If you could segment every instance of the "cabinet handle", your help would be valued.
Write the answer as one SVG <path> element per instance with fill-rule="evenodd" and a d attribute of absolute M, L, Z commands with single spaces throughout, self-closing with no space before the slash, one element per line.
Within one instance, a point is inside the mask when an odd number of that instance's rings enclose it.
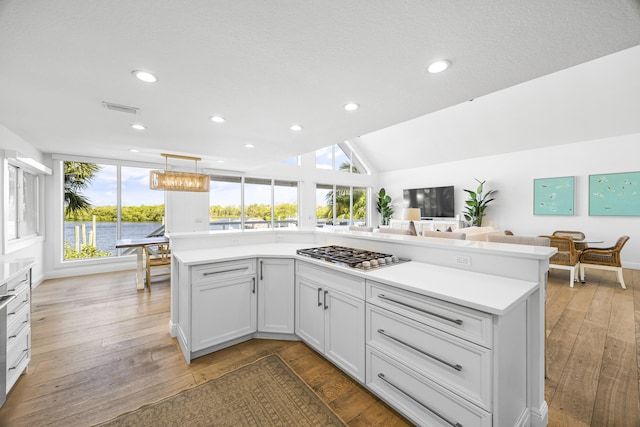
<path fill-rule="evenodd" d="M 392 382 L 387 379 L 383 373 L 378 373 L 377 376 L 391 386 L 403 394 L 408 397 L 421 406 L 438 417 L 445 422 L 453 427 L 463 427 L 463 425 L 459 423 L 451 421 L 433 409 L 423 403 L 409 393 L 405 391 L 401 388 Z"/>
<path fill-rule="evenodd" d="M 18 361 L 13 367 L 9 368 L 8 367 L 8 371 L 16 369 L 28 355 L 28 349 L 24 349 L 23 352 L 23 354 Z"/>
<path fill-rule="evenodd" d="M 252 279 L 253 286 L 252 284 L 252 293 L 255 294 L 256 292 L 256 280 L 254 276 Z"/>
<path fill-rule="evenodd" d="M 458 364 L 454 364 L 446 361 L 436 356 L 422 350 L 398 338 L 391 335 L 382 329 L 377 330 L 378 333 L 387 337 L 399 343 L 416 351 L 437 361 L 449 367 L 458 371 L 462 371 L 462 366 Z"/>
<path fill-rule="evenodd" d="M 403 302 L 392 299 L 387 297 L 383 294 L 378 294 L 378 298 L 411 308 L 418 311 L 422 312 L 459 325 L 463 325 L 463 321 L 459 319 L 454 319 L 435 313 L 419 308 Z"/>
<path fill-rule="evenodd" d="M 317 294 L 318 300 L 318 307 L 322 306 L 321 296 L 322 294 L 323 289 L 322 288 L 318 288 L 318 296 Z"/>
<path fill-rule="evenodd" d="M 263 262 L 261 259 L 260 264 L 260 280 L 263 280 Z"/>
<path fill-rule="evenodd" d="M 246 270 L 249 268 L 245 266 L 246 267 L 242 267 L 224 270 L 203 273 L 203 276 L 207 276 L 211 275 L 224 273 L 238 271 Z"/>
<path fill-rule="evenodd" d="M 327 310 L 329 308 L 327 302 L 327 295 L 329 291 L 326 291 L 325 289 L 324 294 L 324 310 Z"/>

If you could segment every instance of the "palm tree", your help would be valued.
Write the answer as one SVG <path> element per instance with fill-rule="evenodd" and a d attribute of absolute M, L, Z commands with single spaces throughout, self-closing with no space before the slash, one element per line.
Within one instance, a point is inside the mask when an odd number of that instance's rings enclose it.
<path fill-rule="evenodd" d="M 66 161 L 64 163 L 64 196 L 65 216 L 79 213 L 88 210 L 91 206 L 89 199 L 85 196 L 81 194 L 81 191 L 87 188 L 92 181 L 95 175 L 101 168 L 98 164 Z"/>

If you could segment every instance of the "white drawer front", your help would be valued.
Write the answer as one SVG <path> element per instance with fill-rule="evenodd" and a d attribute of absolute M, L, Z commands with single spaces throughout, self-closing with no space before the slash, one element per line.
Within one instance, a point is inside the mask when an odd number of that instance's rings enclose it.
<path fill-rule="evenodd" d="M 296 274 L 313 280 L 313 281 L 321 283 L 357 298 L 365 299 L 365 280 L 359 277 L 348 274 L 333 271 L 327 268 L 299 261 L 296 264 Z"/>
<path fill-rule="evenodd" d="M 192 276 L 192 284 L 196 285 L 202 283 L 228 279 L 241 276 L 252 275 L 256 273 L 256 260 L 252 258 L 250 259 L 233 261 L 229 261 L 193 266 L 191 270 Z"/>
<path fill-rule="evenodd" d="M 13 342 L 9 343 L 7 349 L 7 357 L 6 376 L 7 392 L 11 389 L 17 380 L 18 377 L 23 373 L 27 366 L 30 359 L 30 327 L 28 327 L 23 329 Z"/>
<path fill-rule="evenodd" d="M 379 350 L 414 369 L 457 394 L 487 410 L 491 411 L 491 350 L 464 340 L 383 309 L 367 304 L 367 344 Z"/>
<path fill-rule="evenodd" d="M 393 311 L 446 332 L 450 333 L 488 348 L 492 348 L 492 315 L 439 300 L 372 281 L 367 280 L 367 302 Z"/>
<path fill-rule="evenodd" d="M 18 276 L 7 282 L 7 293 L 14 293 L 19 292 L 21 287 L 29 285 L 30 279 L 30 271 L 28 270 Z"/>
<path fill-rule="evenodd" d="M 12 316 L 15 316 L 17 312 L 23 309 L 23 307 L 30 305 L 30 294 L 28 286 L 22 286 L 16 296 L 7 306 L 7 321 L 9 324 L 12 320 Z"/>
<path fill-rule="evenodd" d="M 427 379 L 411 371 L 407 368 L 369 347 L 367 353 L 367 386 L 406 416 L 420 426 L 441 427 L 459 426 L 468 427 L 489 427 L 493 424 L 491 414 L 465 401 L 461 398 Z"/>
<path fill-rule="evenodd" d="M 20 334 L 24 328 L 30 327 L 30 306 L 24 306 L 18 311 L 7 315 L 7 347 L 10 347 Z"/>

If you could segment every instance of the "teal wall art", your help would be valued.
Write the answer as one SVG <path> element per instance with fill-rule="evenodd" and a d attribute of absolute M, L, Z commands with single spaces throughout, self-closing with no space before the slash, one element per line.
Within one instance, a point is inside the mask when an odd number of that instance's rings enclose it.
<path fill-rule="evenodd" d="M 574 215 L 574 191 L 575 177 L 570 176 L 568 177 L 548 178 L 534 179 L 534 215 Z"/>
<path fill-rule="evenodd" d="M 589 175 L 589 215 L 594 216 L 640 216 L 640 172 L 630 172 L 626 173 L 617 173 L 594 175 Z"/>

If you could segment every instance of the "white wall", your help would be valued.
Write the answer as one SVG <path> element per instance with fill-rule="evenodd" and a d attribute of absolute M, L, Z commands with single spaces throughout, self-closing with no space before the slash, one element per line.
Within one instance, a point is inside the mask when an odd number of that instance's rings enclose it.
<path fill-rule="evenodd" d="M 385 187 L 393 199 L 397 217 L 402 211 L 402 189 L 409 188 L 455 185 L 456 212 L 462 216 L 467 194 L 463 188 L 476 190 L 477 184 L 474 179 L 487 180 L 486 189 L 497 189 L 496 199 L 488 205 L 483 224 L 500 229 L 511 229 L 515 234 L 528 235 L 550 234 L 555 230 L 578 230 L 584 232 L 589 239 L 605 241 L 600 246 L 613 245 L 619 236 L 626 235 L 632 237 L 622 251 L 623 266 L 627 268 L 640 269 L 640 217 L 600 217 L 588 215 L 588 175 L 593 174 L 640 171 L 640 133 L 501 155 L 497 155 L 411 169 L 380 173 L 379 178 L 380 185 Z M 533 178 L 575 176 L 575 216 L 545 216 L 533 215 Z"/>
<path fill-rule="evenodd" d="M 18 246 L 5 244 L 4 216 L 5 180 L 6 171 L 3 150 L 13 150 L 17 151 L 21 154 L 45 164 L 42 153 L 0 124 L 0 154 L 2 154 L 2 162 L 0 162 L 0 198 L 3 208 L 0 213 L 0 222 L 2 231 L 0 235 L 3 245 L 3 249 L 0 255 L 0 262 L 7 262 L 15 259 L 24 258 L 33 258 L 36 263 L 32 269 L 32 280 L 35 285 L 43 280 L 44 256 L 44 237 L 40 237 L 31 239 L 26 239 Z M 40 199 L 41 210 L 40 214 L 41 218 L 46 214 L 46 206 L 45 199 L 42 195 Z M 43 220 L 40 224 L 40 231 L 43 236 L 46 232 L 46 226 Z M 41 178 L 40 181 L 42 185 L 45 180 Z"/>

